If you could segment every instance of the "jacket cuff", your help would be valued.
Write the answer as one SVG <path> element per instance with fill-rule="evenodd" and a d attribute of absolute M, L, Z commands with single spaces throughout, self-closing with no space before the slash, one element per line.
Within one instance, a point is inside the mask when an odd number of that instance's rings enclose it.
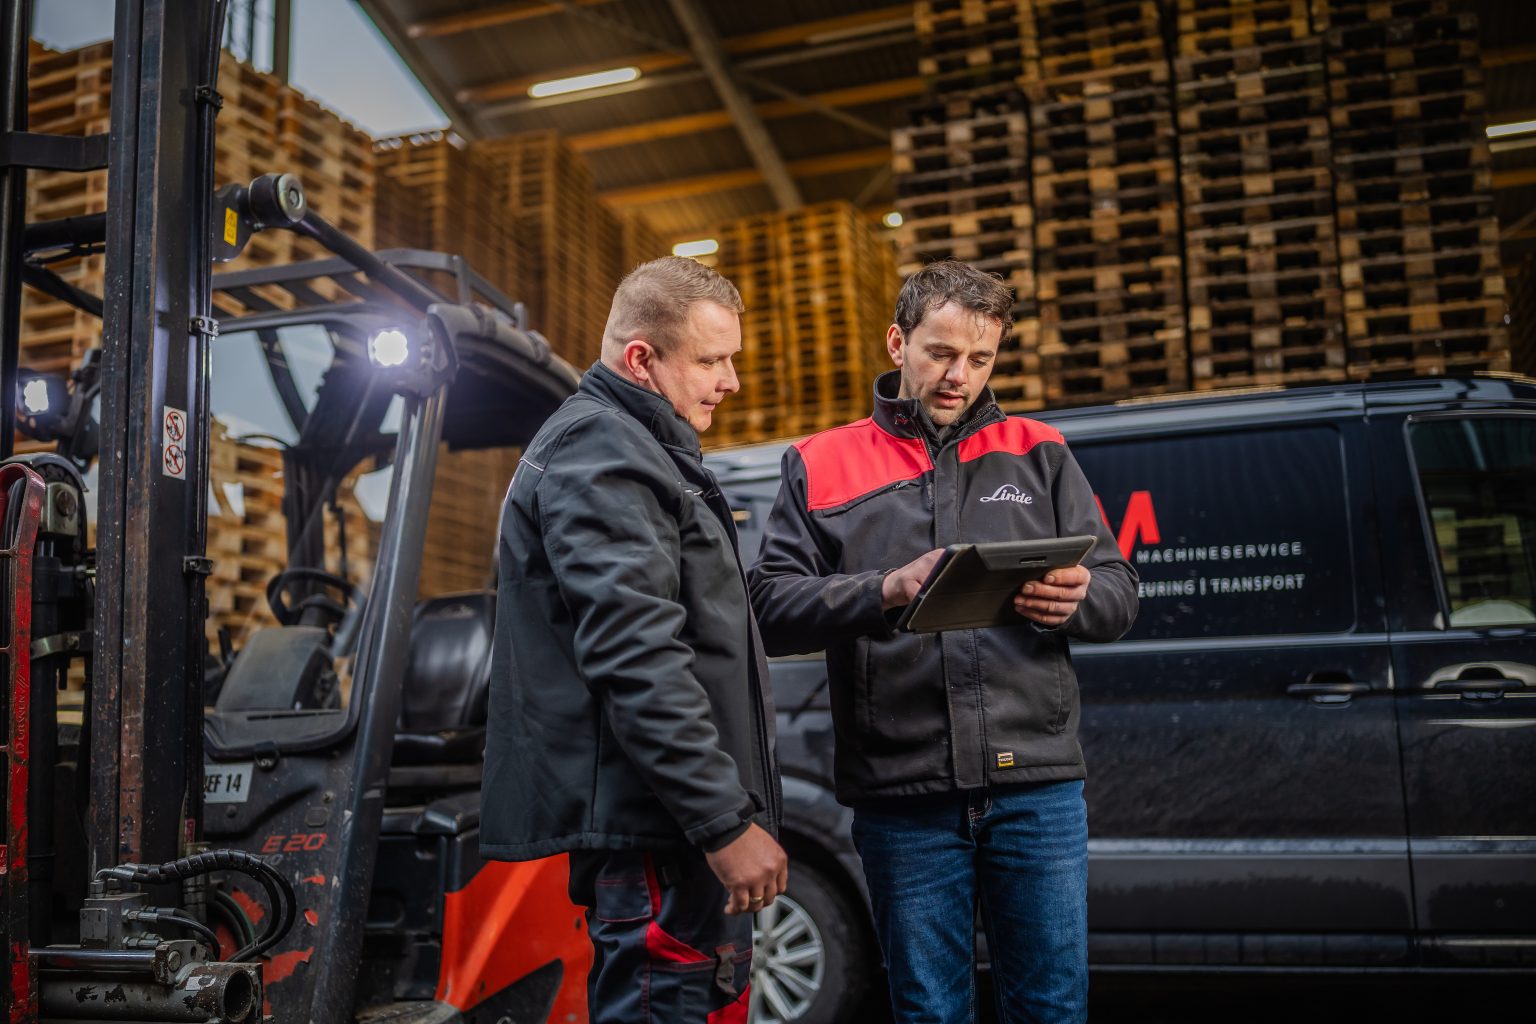
<path fill-rule="evenodd" d="M 860 614 L 859 629 L 863 634 L 889 638 L 895 634 L 894 627 L 905 608 L 899 607 L 888 610 L 883 609 L 883 584 L 886 577 L 897 570 L 893 568 L 869 572 L 860 591 Z"/>
<path fill-rule="evenodd" d="M 746 830 L 751 821 L 756 807 L 747 799 L 740 807 L 685 830 L 685 837 L 689 843 L 707 851 L 712 852 Z"/>
<path fill-rule="evenodd" d="M 716 853 L 745 833 L 750 826 L 751 821 L 745 821 L 737 826 L 717 836 L 699 844 L 700 848 L 707 853 Z"/>

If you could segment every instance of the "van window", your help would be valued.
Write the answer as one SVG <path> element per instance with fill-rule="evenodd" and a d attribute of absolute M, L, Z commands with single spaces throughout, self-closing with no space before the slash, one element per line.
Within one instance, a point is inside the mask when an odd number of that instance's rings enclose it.
<path fill-rule="evenodd" d="M 1099 500 L 1106 521 L 1140 576 L 1140 612 L 1128 639 L 1183 639 L 1349 631 L 1355 624 L 1354 590 L 1343 454 L 1339 434 L 1327 426 L 1078 445 L 1072 447 Z"/>
<path fill-rule="evenodd" d="M 1409 436 L 1425 504 L 1437 548 L 1443 584 L 1443 598 L 1452 626 L 1465 627 L 1536 623 L 1536 417 L 1478 417 L 1428 420 L 1410 424 Z"/>

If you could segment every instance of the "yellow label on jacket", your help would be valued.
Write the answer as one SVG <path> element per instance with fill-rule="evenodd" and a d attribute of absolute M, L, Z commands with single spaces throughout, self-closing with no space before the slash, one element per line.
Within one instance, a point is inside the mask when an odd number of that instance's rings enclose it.
<path fill-rule="evenodd" d="M 1014 753 L 1010 751 L 1008 752 L 1000 752 L 996 754 L 997 768 L 1010 768 L 1014 766 Z"/>

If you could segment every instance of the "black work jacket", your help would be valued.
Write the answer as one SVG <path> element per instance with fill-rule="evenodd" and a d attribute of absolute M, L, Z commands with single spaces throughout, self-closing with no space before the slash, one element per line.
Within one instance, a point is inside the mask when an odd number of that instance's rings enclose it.
<path fill-rule="evenodd" d="M 776 833 L 781 802 L 761 641 L 753 621 L 730 510 L 701 457 L 698 436 L 663 397 L 630 383 L 599 362 L 584 375 L 578 391 L 542 427 L 519 463 L 503 508 L 500 537 L 499 588 L 482 805 L 482 854 L 495 859 L 529 859 L 577 849 L 713 847 L 754 821 Z"/>
<path fill-rule="evenodd" d="M 1086 774 L 1077 735 L 1079 700 L 1067 639 L 1114 640 L 1131 627 L 1137 607 L 1137 577 L 1104 522 L 1090 487 L 1057 430 L 1036 421 L 1003 415 L 986 389 L 967 418 L 937 444 L 916 401 L 896 399 L 899 375 L 893 371 L 877 379 L 873 417 L 811 436 L 785 451 L 781 485 L 750 580 L 754 606 L 771 656 L 826 650 L 836 742 L 835 791 L 843 803 L 1008 784 L 1081 778 Z M 1086 534 L 1098 537 L 1084 563 L 1093 573 L 1087 596 L 1066 626 L 1050 631 L 1020 617 L 1018 626 L 927 634 L 896 633 L 892 628 L 897 613 L 880 609 L 883 577 L 928 551 L 954 543 L 1017 540 Z"/>

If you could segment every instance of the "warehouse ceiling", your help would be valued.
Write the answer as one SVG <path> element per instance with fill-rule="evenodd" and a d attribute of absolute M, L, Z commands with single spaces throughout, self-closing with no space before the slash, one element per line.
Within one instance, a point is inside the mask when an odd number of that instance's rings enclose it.
<path fill-rule="evenodd" d="M 888 134 L 903 106 L 922 92 L 911 4 L 877 0 L 778 0 L 768 3 L 697 0 L 575 0 L 476 3 L 459 0 L 359 0 L 465 137 L 482 139 L 537 129 L 558 129 L 587 157 L 600 191 L 618 206 L 641 208 L 665 235 L 685 236 L 727 219 L 838 197 L 877 209 L 891 199 Z M 622 66 L 638 67 L 643 75 L 633 83 L 538 100 L 527 95 L 533 83 Z"/>
<path fill-rule="evenodd" d="M 567 136 L 590 162 L 599 191 L 619 206 L 642 209 L 664 233 L 678 239 L 700 234 L 719 221 L 840 197 L 878 215 L 892 200 L 887 133 L 922 90 L 912 3 L 886 0 L 550 0 L 357 0 L 443 108 L 461 136 L 478 139 L 552 128 Z M 1536 119 L 1536 23 L 1527 0 L 1466 0 L 1481 19 L 1489 124 Z M 1509 271 L 1536 250 L 1536 138 L 1535 134 L 1495 143 L 1495 185 Z M 627 65 L 642 72 L 634 82 L 537 100 L 527 93 L 532 84 Z"/>

